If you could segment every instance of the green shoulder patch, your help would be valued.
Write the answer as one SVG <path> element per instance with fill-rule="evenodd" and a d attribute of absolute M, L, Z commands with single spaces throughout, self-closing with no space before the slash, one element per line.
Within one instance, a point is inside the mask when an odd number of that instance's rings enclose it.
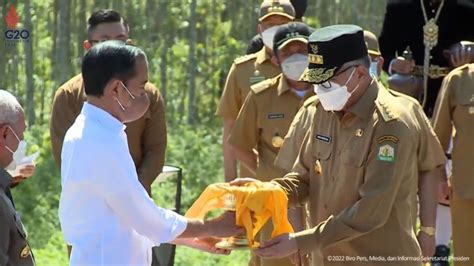
<path fill-rule="evenodd" d="M 256 94 L 258 94 L 264 91 L 269 88 L 270 88 L 276 84 L 278 79 L 276 78 L 271 78 L 257 83 L 251 86 L 251 91 L 252 91 Z"/>
<path fill-rule="evenodd" d="M 241 64 L 248 61 L 252 59 L 254 59 L 258 56 L 255 54 L 251 54 L 247 55 L 241 56 L 235 59 L 234 62 L 236 65 Z"/>
<path fill-rule="evenodd" d="M 383 145 L 379 145 L 379 148 L 377 156 L 377 160 L 385 162 L 394 162 L 395 160 L 395 147 L 389 144 L 385 144 Z"/>

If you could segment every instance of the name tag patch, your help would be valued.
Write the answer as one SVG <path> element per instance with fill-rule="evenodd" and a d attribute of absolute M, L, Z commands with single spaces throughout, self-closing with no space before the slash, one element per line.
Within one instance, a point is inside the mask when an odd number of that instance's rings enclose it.
<path fill-rule="evenodd" d="M 317 134 L 316 137 L 316 139 L 323 142 L 330 143 L 331 141 L 331 137 L 320 134 Z"/>
<path fill-rule="evenodd" d="M 272 113 L 274 114 L 268 114 L 268 119 L 280 119 L 284 118 L 284 114 L 278 114 Z"/>

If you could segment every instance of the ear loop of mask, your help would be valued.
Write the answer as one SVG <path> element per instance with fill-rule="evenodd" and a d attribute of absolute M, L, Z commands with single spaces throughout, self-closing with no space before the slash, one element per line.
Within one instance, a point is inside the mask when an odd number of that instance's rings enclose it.
<path fill-rule="evenodd" d="M 131 93 L 128 88 L 124 85 L 122 81 L 120 81 L 120 82 L 123 87 L 127 92 L 133 101 L 134 100 L 135 100 L 136 97 L 132 94 Z M 119 105 L 122 110 L 125 111 L 125 107 L 121 104 L 117 97 L 115 97 L 115 99 Z"/>
<path fill-rule="evenodd" d="M 8 126 L 9 129 L 14 135 L 20 144 L 21 141 L 15 132 L 11 127 L 12 126 Z M 4 147 L 13 154 L 14 154 L 14 151 L 10 148 L 7 146 Z"/>

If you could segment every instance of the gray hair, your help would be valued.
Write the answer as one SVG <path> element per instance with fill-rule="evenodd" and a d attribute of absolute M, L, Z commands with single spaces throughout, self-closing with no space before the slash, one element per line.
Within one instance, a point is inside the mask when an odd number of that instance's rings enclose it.
<path fill-rule="evenodd" d="M 0 124 L 13 124 L 17 122 L 21 115 L 23 111 L 23 110 L 17 99 L 9 92 L 5 90 L 0 90 Z"/>

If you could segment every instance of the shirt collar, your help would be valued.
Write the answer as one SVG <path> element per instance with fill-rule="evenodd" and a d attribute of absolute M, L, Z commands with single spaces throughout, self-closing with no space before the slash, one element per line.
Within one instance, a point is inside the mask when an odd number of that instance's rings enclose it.
<path fill-rule="evenodd" d="M 283 74 L 281 74 L 276 77 L 279 79 L 277 90 L 278 92 L 278 96 L 280 96 L 286 92 L 290 90 L 290 88 L 288 84 L 286 79 L 283 76 Z"/>
<path fill-rule="evenodd" d="M 114 132 L 120 133 L 124 131 L 126 127 L 124 124 L 114 117 L 109 113 L 104 110 L 93 105 L 87 102 L 85 102 L 82 109 L 81 114 L 83 114 L 86 118 L 90 118 L 93 119 L 98 122 L 103 126 L 108 129 Z"/>
<path fill-rule="evenodd" d="M 256 53 L 256 63 L 259 64 L 263 64 L 265 61 L 270 60 L 271 57 L 266 51 L 265 45 L 261 50 Z"/>
<path fill-rule="evenodd" d="M 10 187 L 12 177 L 11 176 L 6 170 L 2 168 L 0 171 L 0 188 L 4 190 L 5 190 Z"/>
<path fill-rule="evenodd" d="M 347 111 L 355 115 L 360 118 L 366 119 L 367 118 L 372 114 L 372 111 L 375 105 L 375 100 L 377 99 L 378 91 L 378 85 L 377 81 L 373 80 L 367 89 L 357 102 L 352 105 Z"/>

